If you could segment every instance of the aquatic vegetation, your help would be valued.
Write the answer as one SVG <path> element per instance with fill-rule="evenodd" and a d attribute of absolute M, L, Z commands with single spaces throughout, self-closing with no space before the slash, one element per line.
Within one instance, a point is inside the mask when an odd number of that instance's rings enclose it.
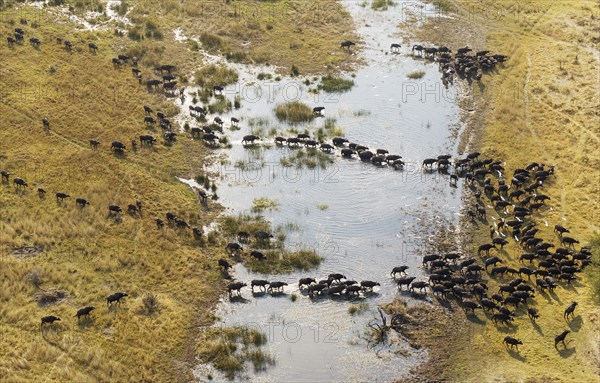
<path fill-rule="evenodd" d="M 354 80 L 345 79 L 341 77 L 330 76 L 326 76 L 321 78 L 321 83 L 318 88 L 326 92 L 333 93 L 337 93 L 344 92 L 350 90 L 354 85 Z"/>
<path fill-rule="evenodd" d="M 348 309 L 349 314 L 353 315 L 357 315 L 362 313 L 366 311 L 368 308 L 368 303 L 366 302 L 361 302 L 358 304 L 352 304 Z"/>
<path fill-rule="evenodd" d="M 255 329 L 241 326 L 229 327 L 211 328 L 204 332 L 198 343 L 196 351 L 199 358 L 203 363 L 211 363 L 215 368 L 224 373 L 227 379 L 233 380 L 235 376 L 245 371 L 247 363 L 252 363 L 255 372 L 264 371 L 267 367 L 275 364 L 275 359 L 261 348 L 267 343 L 267 336 Z"/>
<path fill-rule="evenodd" d="M 416 70 L 411 72 L 406 76 L 410 79 L 419 79 L 425 76 L 425 72 L 421 70 Z"/>
<path fill-rule="evenodd" d="M 276 210 L 279 204 L 277 200 L 266 198 L 268 197 L 260 197 L 262 198 L 257 198 L 253 199 L 252 208 L 251 207 L 252 212 L 262 212 L 266 210 Z"/>
<path fill-rule="evenodd" d="M 233 106 L 232 102 L 226 98 L 222 96 L 217 96 L 215 102 L 208 105 L 208 112 L 212 114 L 220 114 L 228 112 L 232 110 Z"/>
<path fill-rule="evenodd" d="M 220 231 L 227 236 L 232 237 L 243 231 L 250 233 L 254 233 L 257 231 L 262 231 L 269 232 L 271 229 L 269 222 L 262 216 L 258 215 L 241 214 L 237 216 L 221 216 L 218 220 L 220 227 Z"/>
<path fill-rule="evenodd" d="M 322 259 L 313 249 L 309 249 L 296 251 L 291 251 L 283 249 L 274 249 L 263 251 L 267 259 L 263 260 L 249 259 L 245 264 L 248 269 L 253 272 L 257 272 L 266 274 L 279 273 L 289 273 L 297 271 L 307 271 L 316 268 L 321 263 Z"/>
<path fill-rule="evenodd" d="M 322 169 L 326 169 L 328 165 L 334 162 L 334 158 L 329 154 L 321 151 L 321 150 L 313 148 L 309 148 L 305 150 L 298 150 L 293 152 L 289 155 L 280 157 L 280 164 L 285 167 L 294 167 L 298 169 L 305 167 L 309 169 L 314 169 L 318 167 Z"/>
<path fill-rule="evenodd" d="M 224 65 L 209 64 L 196 71 L 195 76 L 197 85 L 207 88 L 211 88 L 216 85 L 224 86 L 238 81 L 238 72 Z"/>
<path fill-rule="evenodd" d="M 288 102 L 279 105 L 275 108 L 275 112 L 276 116 L 280 121 L 284 121 L 292 124 L 296 124 L 313 120 L 315 116 L 311 108 L 307 105 L 301 102 Z"/>
<path fill-rule="evenodd" d="M 392 6 L 396 4 L 391 0 L 374 0 L 371 4 L 371 8 L 375 10 L 387 10 L 389 6 Z"/>

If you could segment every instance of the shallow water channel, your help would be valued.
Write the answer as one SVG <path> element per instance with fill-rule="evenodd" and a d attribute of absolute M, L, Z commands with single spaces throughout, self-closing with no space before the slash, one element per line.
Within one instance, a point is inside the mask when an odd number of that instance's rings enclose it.
<path fill-rule="evenodd" d="M 402 16 L 400 8 L 378 13 L 354 0 L 346 3 L 356 22 L 364 43 L 361 52 L 366 64 L 355 72 L 352 90 L 339 94 L 311 94 L 301 80 L 291 79 L 257 81 L 258 72 L 268 72 L 268 68 L 236 65 L 240 78 L 239 84 L 227 87 L 223 93 L 228 99 L 241 96 L 241 108 L 221 116 L 225 122 L 225 133 L 234 147 L 223 150 L 229 160 L 206 169 L 222 176 L 217 180 L 219 200 L 228 210 L 225 214 L 249 213 L 254 198 L 267 197 L 278 202 L 277 209 L 261 213 L 275 226 L 288 226 L 285 244 L 288 249 L 311 248 L 325 258 L 317 270 L 281 275 L 256 275 L 238 264 L 232 273 L 235 279 L 249 283 L 252 279 L 282 280 L 289 283 L 281 296 L 253 296 L 248 288 L 242 290 L 245 301 L 233 303 L 224 295 L 216 313 L 222 320 L 217 326 L 243 325 L 259 329 L 268 336 L 267 350 L 277 362 L 265 371 L 255 373 L 250 366 L 240 381 L 265 382 L 389 382 L 407 372 L 410 367 L 427 356 L 425 351 L 411 351 L 408 355 L 397 353 L 398 347 L 410 350 L 407 346 L 369 348 L 364 335 L 367 323 L 379 317 L 376 306 L 389 302 L 399 294 L 390 276 L 393 266 L 410 265 L 409 274 L 424 279 L 420 255 L 431 238 L 431 223 L 456 223 L 460 210 L 460 188 L 450 188 L 447 176 L 423 171 L 420 165 L 423 159 L 443 154 L 456 155 L 457 134 L 460 130 L 455 88 L 444 89 L 437 65 L 413 58 L 407 41 L 403 42 L 396 35 Z M 407 164 L 404 170 L 395 170 L 354 159 L 343 159 L 336 148 L 333 164 L 312 169 L 281 166 L 280 159 L 300 149 L 275 146 L 267 135 L 273 127 L 280 136 L 289 136 L 288 129 L 313 132 L 325 124 L 326 118 L 318 118 L 309 123 L 291 126 L 279 122 L 274 115 L 274 106 L 286 101 L 302 101 L 311 106 L 325 106 L 324 116 L 333 119 L 350 141 L 401 155 Z M 298 291 L 297 282 L 302 276 L 323 279 L 333 272 L 343 273 L 348 279 L 378 281 L 381 285 L 371 294 L 352 300 L 341 298 L 310 299 Z M 241 144 L 242 137 L 252 131 L 271 145 L 257 149 L 246 149 Z M 203 381 L 210 372 L 215 381 L 228 381 L 209 366 L 198 366 L 196 373 Z M 364 312 L 352 316 L 347 308 L 362 301 L 369 306 Z M 228 130 L 230 116 L 240 118 L 240 130 Z M 421 79 L 409 80 L 406 74 L 420 69 L 426 73 Z M 402 42 L 400 54 L 390 54 L 391 42 Z M 234 165 L 241 161 L 246 164 L 244 170 Z M 289 299 L 292 293 L 299 295 L 296 301 Z"/>

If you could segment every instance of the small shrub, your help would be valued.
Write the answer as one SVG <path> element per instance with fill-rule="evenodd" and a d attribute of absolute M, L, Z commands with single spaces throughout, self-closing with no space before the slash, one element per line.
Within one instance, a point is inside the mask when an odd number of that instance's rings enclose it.
<path fill-rule="evenodd" d="M 57 303 L 61 301 L 67 297 L 66 291 L 54 289 L 49 290 L 45 290 L 39 293 L 36 297 L 37 302 L 41 307 L 46 306 Z"/>
<path fill-rule="evenodd" d="M 294 65 L 292 65 L 290 75 L 293 77 L 295 77 L 299 75 L 300 73 L 298 67 Z"/>
<path fill-rule="evenodd" d="M 146 315 L 153 315 L 153 314 L 158 312 L 160 308 L 160 305 L 157 296 L 151 293 L 147 293 L 142 299 L 142 305 L 141 312 Z"/>
<path fill-rule="evenodd" d="M 40 271 L 38 270 L 32 270 L 31 272 L 26 275 L 26 280 L 30 283 L 35 287 L 38 288 L 41 286 L 42 282 L 42 275 Z"/>

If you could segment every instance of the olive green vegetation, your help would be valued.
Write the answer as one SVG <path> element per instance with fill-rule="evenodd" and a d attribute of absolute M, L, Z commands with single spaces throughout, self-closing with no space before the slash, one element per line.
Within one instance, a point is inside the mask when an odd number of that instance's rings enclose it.
<path fill-rule="evenodd" d="M 313 169 L 317 168 L 326 169 L 328 165 L 334 162 L 334 157 L 330 154 L 314 148 L 308 148 L 305 150 L 300 150 L 292 151 L 289 155 L 285 155 L 280 158 L 280 164 L 285 167 L 294 167 L 298 169 L 304 168 Z"/>
<path fill-rule="evenodd" d="M 392 6 L 396 4 L 391 0 L 373 0 L 371 4 L 371 8 L 375 10 L 387 10 L 389 6 Z"/>
<path fill-rule="evenodd" d="M 281 227 L 277 227 L 274 231 L 264 216 L 255 214 L 241 214 L 237 216 L 222 216 L 218 218 L 221 233 L 226 237 L 234 239 L 240 231 L 250 234 L 251 242 L 248 246 L 257 249 L 261 249 L 267 259 L 259 260 L 249 256 L 246 251 L 238 260 L 244 262 L 245 267 L 251 271 L 267 274 L 280 273 L 289 273 L 300 270 L 307 271 L 316 268 L 323 259 L 312 249 L 289 250 L 285 248 L 285 232 L 298 229 L 292 223 Z M 273 233 L 273 239 L 255 239 L 254 234 L 259 231 Z M 272 208 L 276 206 L 276 202 L 265 198 L 256 204 L 263 206 Z"/>
<path fill-rule="evenodd" d="M 354 81 L 349 79 L 345 79 L 341 77 L 331 76 L 326 76 L 321 78 L 321 84 L 317 87 L 325 92 L 334 93 L 338 93 L 347 91 L 351 89 L 354 85 Z"/>
<path fill-rule="evenodd" d="M 238 74 L 235 70 L 223 65 L 208 64 L 195 72 L 196 84 L 202 87 L 211 88 L 216 85 L 223 86 L 235 83 L 238 81 Z"/>
<path fill-rule="evenodd" d="M 275 108 L 275 112 L 276 116 L 280 121 L 284 121 L 290 124 L 297 124 L 313 120 L 315 116 L 311 108 L 307 105 L 301 102 L 294 101 L 292 102 L 287 102 L 279 105 Z"/>
<path fill-rule="evenodd" d="M 425 76 L 425 72 L 421 70 L 416 70 L 411 72 L 406 76 L 410 79 L 419 79 Z"/>
<path fill-rule="evenodd" d="M 194 340 L 201 325 L 213 323 L 209 310 L 218 299 L 223 281 L 215 266 L 216 260 L 211 247 L 201 248 L 189 230 L 157 229 L 154 219 L 170 211 L 196 226 L 207 225 L 220 210 L 217 206 L 201 208 L 194 193 L 175 176 L 194 177 L 194 170 L 203 168 L 206 149 L 199 143 L 184 138 L 166 146 L 161 139 L 152 147 L 130 148 L 130 141 L 142 134 L 161 135 L 143 124 L 143 104 L 172 116 L 177 110 L 160 92 L 150 93 L 133 78 L 127 64 L 121 69 L 114 69 L 110 58 L 128 51 L 146 50 L 141 65 L 144 75 L 152 73 L 152 62 L 177 64 L 186 57 L 177 47 L 155 50 L 145 41 L 139 45 L 110 31 L 75 31 L 70 23 L 58 23 L 45 13 L 37 14 L 35 28 L 23 11 L 3 10 L 0 34 L 7 37 L 16 26 L 25 29 L 26 41 L 13 47 L 1 44 L 3 93 L 0 108 L 2 119 L 0 133 L 0 167 L 12 173 L 11 182 L 0 184 L 0 251 L 0 324 L 3 345 L 0 349 L 0 380 L 14 382 L 74 382 L 96 381 L 127 382 L 188 381 L 193 380 L 191 373 L 195 361 Z M 120 221 L 109 217 L 107 206 L 115 203 L 125 209 L 137 199 L 142 201 L 143 209 L 139 217 L 122 212 Z M 106 296 L 117 291 L 130 293 L 119 306 L 106 308 Z M 89 319 L 76 322 L 75 311 L 87 305 L 96 306 Z M 61 321 L 40 330 L 40 317 L 57 314 Z M 110 145 L 114 139 L 125 143 L 128 149 L 121 155 L 111 152 Z M 14 176 L 28 181 L 29 187 L 18 190 L 11 184 Z M 70 40 L 74 46 L 71 53 L 55 42 L 57 37 Z M 37 50 L 27 42 L 28 36 L 40 36 L 42 43 Z M 89 199 L 90 206 L 78 208 L 73 200 L 78 197 Z M 57 192 L 69 193 L 71 197 L 60 204 L 53 195 Z M 95 42 L 99 48 L 95 55 L 88 51 L 87 42 Z M 96 151 L 89 146 L 89 139 L 97 139 L 102 143 Z M 50 130 L 45 132 L 40 119 L 49 117 Z M 26 253 L 25 246 L 35 246 L 40 252 Z M 40 186 L 48 192 L 45 198 L 37 197 Z"/>
<path fill-rule="evenodd" d="M 207 108 L 208 108 L 208 112 L 211 114 L 220 114 L 228 112 L 232 110 L 233 106 L 232 102 L 228 99 L 222 96 L 217 96 L 214 102 L 210 103 Z"/>
<path fill-rule="evenodd" d="M 306 250 L 290 251 L 283 249 L 269 249 L 262 252 L 268 258 L 264 260 L 257 260 L 253 258 L 247 260 L 245 263 L 246 268 L 253 272 L 266 274 L 283 273 L 289 273 L 297 271 L 308 271 L 318 267 L 322 259 L 313 249 Z"/>
<path fill-rule="evenodd" d="M 220 216 L 218 219 L 220 230 L 225 236 L 234 237 L 240 232 L 246 232 L 252 235 L 258 231 L 270 232 L 271 228 L 270 225 L 263 216 L 259 215 L 241 214 L 237 216 Z"/>
<path fill-rule="evenodd" d="M 269 366 L 275 364 L 275 359 L 261 348 L 267 343 L 267 336 L 256 330 L 245 327 L 237 326 L 235 327 L 225 327 L 211 328 L 204 332 L 197 346 L 197 353 L 200 359 L 204 363 L 209 363 L 224 374 L 226 378 L 231 380 L 236 376 L 242 374 L 247 368 L 247 363 L 251 363 L 256 373 L 265 369 Z"/>

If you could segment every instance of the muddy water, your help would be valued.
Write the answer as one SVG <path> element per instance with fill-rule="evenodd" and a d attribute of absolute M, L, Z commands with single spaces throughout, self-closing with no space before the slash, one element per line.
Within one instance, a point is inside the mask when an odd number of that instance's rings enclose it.
<path fill-rule="evenodd" d="M 216 314 L 223 319 L 219 326 L 244 325 L 256 328 L 268 335 L 267 350 L 275 357 L 276 365 L 255 374 L 250 366 L 246 376 L 238 379 L 256 382 L 389 382 L 407 372 L 410 367 L 427 356 L 423 351 L 402 356 L 396 351 L 407 346 L 369 348 L 364 334 L 368 322 L 378 317 L 377 306 L 393 299 L 399 293 L 389 275 L 392 266 L 410 265 L 409 274 L 425 278 L 420 266 L 421 249 L 431 240 L 423 226 L 438 221 L 457 222 L 460 205 L 460 189 L 449 187 L 447 175 L 424 172 L 420 165 L 423 159 L 441 154 L 455 154 L 458 110 L 454 102 L 456 89 L 444 89 L 437 66 L 412 58 L 408 42 L 399 41 L 394 35 L 401 20 L 400 9 L 376 12 L 354 1 L 345 3 L 355 19 L 364 42 L 362 53 L 367 64 L 355 73 L 354 86 L 349 92 L 333 95 L 308 93 L 308 87 L 293 79 L 257 81 L 256 76 L 269 68 L 237 66 L 240 76 L 239 85 L 229 87 L 223 92 L 226 97 L 242 96 L 242 108 L 221 117 L 228 122 L 231 115 L 240 118 L 240 131 L 224 130 L 234 147 L 225 151 L 228 161 L 208 169 L 221 175 L 218 193 L 229 214 L 249 212 L 253 199 L 263 197 L 278 200 L 278 209 L 262 213 L 274 226 L 288 225 L 286 243 L 289 249 L 312 248 L 325 259 L 317 270 L 286 275 L 258 275 L 250 273 L 240 264 L 235 267 L 234 278 L 248 282 L 252 279 L 282 280 L 290 283 L 282 296 L 253 296 L 248 289 L 243 292 L 244 302 L 231 303 L 225 296 Z M 300 100 L 312 106 L 325 106 L 325 116 L 335 119 L 350 141 L 402 155 L 408 166 L 404 171 L 376 167 L 369 163 L 341 158 L 338 154 L 332 154 L 335 161 L 324 169 L 301 169 L 282 167 L 280 159 L 299 149 L 272 146 L 251 150 L 241 146 L 242 137 L 252 131 L 262 137 L 264 142 L 273 142 L 265 137 L 272 128 L 285 137 L 289 128 L 314 132 L 325 124 L 325 117 L 297 126 L 289 126 L 276 121 L 273 110 L 278 103 Z M 354 300 L 326 298 L 311 300 L 297 290 L 298 278 L 308 276 L 322 279 L 332 272 L 339 272 L 354 280 L 374 280 L 382 284 L 375 292 Z M 203 380 L 209 372 L 219 381 L 226 380 L 207 366 L 199 366 L 196 372 Z M 347 308 L 362 301 L 367 302 L 367 311 L 352 316 Z M 424 78 L 409 81 L 407 74 L 415 70 L 425 71 Z M 400 42 L 403 46 L 400 54 L 389 54 L 391 42 Z M 246 164 L 246 171 L 234 166 L 239 160 Z M 289 298 L 295 292 L 299 298 L 294 302 Z"/>

